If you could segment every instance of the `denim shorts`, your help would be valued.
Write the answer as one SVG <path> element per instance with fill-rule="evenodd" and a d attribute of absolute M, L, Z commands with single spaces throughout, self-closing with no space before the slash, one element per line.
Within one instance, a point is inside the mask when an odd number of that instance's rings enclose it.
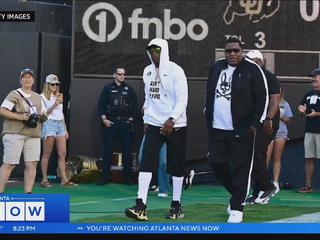
<path fill-rule="evenodd" d="M 41 138 L 45 138 L 45 139 L 50 136 L 55 136 L 53 137 L 60 136 L 65 136 L 66 134 L 64 120 L 55 120 L 49 119 L 43 123 L 42 129 Z"/>

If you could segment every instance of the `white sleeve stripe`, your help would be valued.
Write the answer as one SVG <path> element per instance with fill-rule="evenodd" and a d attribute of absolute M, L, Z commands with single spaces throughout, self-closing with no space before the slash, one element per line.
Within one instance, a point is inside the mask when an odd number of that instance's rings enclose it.
<path fill-rule="evenodd" d="M 264 83 L 266 91 L 266 98 L 264 111 L 260 119 L 261 124 L 263 121 L 264 120 L 265 120 L 267 113 L 267 111 L 269 103 L 269 95 L 267 81 L 265 75 L 260 67 L 258 66 L 260 71 L 261 71 L 264 81 Z"/>
<path fill-rule="evenodd" d="M 269 103 L 269 95 L 267 81 L 265 75 L 263 71 L 258 64 L 257 64 L 253 61 L 247 58 L 244 59 L 256 65 L 259 69 L 263 77 L 265 87 L 266 91 L 266 98 L 264 110 L 262 115 L 260 119 L 260 121 L 262 124 L 263 120 L 265 120 L 267 113 L 267 111 Z"/>
<path fill-rule="evenodd" d="M 1 105 L 1 107 L 6 108 L 11 111 L 13 109 L 14 105 L 15 104 L 9 101 L 10 100 L 5 99 Z"/>

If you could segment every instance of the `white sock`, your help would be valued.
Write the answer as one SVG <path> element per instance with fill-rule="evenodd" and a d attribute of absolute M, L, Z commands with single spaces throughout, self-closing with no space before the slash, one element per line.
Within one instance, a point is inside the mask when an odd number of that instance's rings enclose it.
<path fill-rule="evenodd" d="M 173 186 L 173 199 L 171 200 L 175 201 L 179 201 L 180 202 L 182 190 L 183 181 L 184 177 L 180 177 L 172 176 Z"/>
<path fill-rule="evenodd" d="M 147 200 L 148 191 L 150 182 L 151 182 L 152 176 L 152 172 L 139 172 L 138 183 L 138 198 L 141 198 L 144 204 L 146 204 Z"/>

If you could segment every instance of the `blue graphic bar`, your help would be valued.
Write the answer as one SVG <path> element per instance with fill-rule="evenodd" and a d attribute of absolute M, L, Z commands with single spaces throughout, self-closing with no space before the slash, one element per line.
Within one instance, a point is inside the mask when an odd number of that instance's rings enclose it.
<path fill-rule="evenodd" d="M 206 223 L 202 224 L 194 223 L 160 224 L 146 223 L 137 223 L 133 224 L 127 223 L 120 224 L 120 223 L 78 224 L 52 223 L 4 223 L 0 223 L 0 234 L 24 234 L 31 233 L 29 234 L 62 233 L 89 234 L 177 234 L 181 233 L 190 234 L 232 234 L 236 233 L 251 234 L 271 234 L 282 233 L 293 234 L 295 233 L 310 234 L 320 233 L 320 224 L 304 224 L 294 223 L 290 224 L 272 223 L 261 223 L 253 224 L 249 223 L 235 224 L 213 223 Z"/>
<path fill-rule="evenodd" d="M 63 194 L 0 194 L 0 225 L 3 223 L 9 222 L 17 224 L 18 223 L 34 222 L 47 223 L 69 223 L 69 217 L 70 213 L 69 204 L 69 195 Z"/>

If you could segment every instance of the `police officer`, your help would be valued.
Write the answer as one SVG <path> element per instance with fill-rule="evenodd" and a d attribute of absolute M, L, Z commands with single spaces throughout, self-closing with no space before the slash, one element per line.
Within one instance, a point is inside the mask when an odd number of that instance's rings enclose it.
<path fill-rule="evenodd" d="M 102 185 L 108 184 L 110 175 L 111 161 L 113 154 L 113 150 L 114 140 L 116 136 L 119 136 L 122 150 L 123 170 L 124 184 L 132 184 L 131 179 L 131 175 L 132 161 L 130 151 L 130 147 L 132 139 L 131 131 L 133 122 L 135 118 L 135 114 L 137 111 L 137 97 L 132 87 L 125 83 L 125 68 L 117 68 L 114 74 L 114 82 L 105 86 L 101 93 L 98 105 L 98 109 L 99 115 L 103 124 L 103 154 L 102 175 L 97 184 Z"/>

